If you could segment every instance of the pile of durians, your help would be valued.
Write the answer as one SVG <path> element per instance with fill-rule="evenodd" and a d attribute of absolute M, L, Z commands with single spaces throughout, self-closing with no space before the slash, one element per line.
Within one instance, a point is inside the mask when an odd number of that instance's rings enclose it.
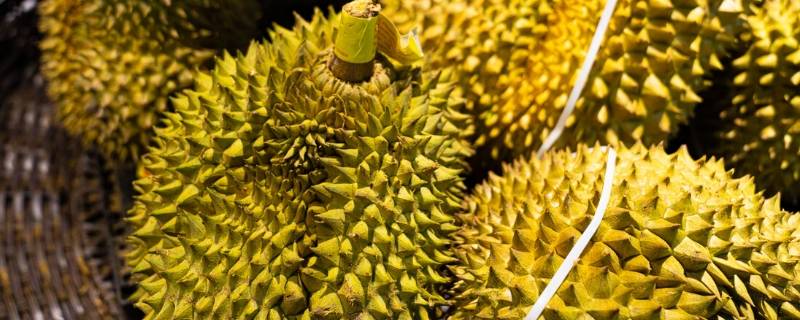
<path fill-rule="evenodd" d="M 46 0 L 39 2 L 41 71 L 63 127 L 117 166 L 136 165 L 133 201 L 125 220 L 129 227 L 124 258 L 137 289 L 129 298 L 148 319 L 523 319 L 537 302 L 544 304 L 543 319 L 800 319 L 800 215 L 790 212 L 800 197 L 800 3 L 796 0 L 618 0 L 573 112 L 564 113 L 607 2 L 591 0 L 363 0 L 319 9 L 310 17 L 297 17 L 292 27 L 273 26 L 261 37 L 266 0 Z M 585 232 L 591 238 L 552 297 L 542 294 Z M 548 152 L 535 153 L 556 129 L 561 117 L 565 128 Z M 597 213 L 604 214 L 596 232 L 587 230 Z"/>

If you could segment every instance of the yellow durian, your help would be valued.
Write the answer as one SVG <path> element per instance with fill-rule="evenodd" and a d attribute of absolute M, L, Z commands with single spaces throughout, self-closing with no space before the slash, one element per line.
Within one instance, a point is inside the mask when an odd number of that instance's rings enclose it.
<path fill-rule="evenodd" d="M 800 186 L 800 101 L 800 2 L 788 0 L 768 0 L 748 20 L 752 30 L 743 36 L 749 44 L 747 50 L 732 62 L 734 77 L 722 79 L 731 94 L 717 120 L 721 125 L 714 142 L 712 152 L 726 158 L 737 173 L 753 175 L 759 185 L 763 187 L 771 194 L 780 192 L 791 201 L 798 200 Z"/>
<path fill-rule="evenodd" d="M 234 49 L 245 46 L 259 32 L 257 23 L 262 13 L 258 0 L 193 0 L 175 1 L 153 0 L 134 1 L 120 0 L 44 0 L 39 4 L 40 28 L 45 37 L 40 44 L 42 55 L 42 73 L 49 83 L 48 94 L 58 106 L 58 117 L 70 133 L 81 137 L 85 145 L 97 146 L 105 154 L 117 161 L 129 161 L 137 159 L 147 145 L 160 113 L 169 109 L 168 99 L 171 94 L 189 86 L 195 69 L 208 67 L 214 54 L 224 49 Z"/>
<path fill-rule="evenodd" d="M 174 98 L 175 111 L 166 114 L 164 124 L 156 129 L 155 147 L 143 158 L 142 178 L 135 183 L 138 195 L 128 218 L 135 232 L 128 238 L 131 249 L 126 258 L 140 287 L 133 298 L 149 319 L 190 318 L 241 319 L 433 319 L 448 302 L 442 294 L 442 286 L 449 281 L 443 266 L 454 262 L 447 238 L 455 229 L 452 214 L 459 208 L 465 187 L 459 174 L 466 168 L 465 159 L 473 152 L 468 143 L 470 117 L 456 112 L 462 102 L 449 96 L 453 89 L 449 71 L 426 72 L 418 67 L 397 67 L 381 58 L 362 63 L 348 62 L 338 55 L 339 42 L 333 35 L 358 39 L 354 44 L 369 48 L 369 27 L 363 35 L 335 28 L 345 15 L 317 13 L 311 21 L 298 20 L 293 29 L 275 28 L 268 43 L 255 43 L 243 54 L 218 58 L 214 70 L 196 74 L 194 87 Z M 372 20 L 372 7 L 356 17 Z M 350 9 L 358 11 L 366 1 L 356 1 Z M 355 74 L 368 75 L 364 79 L 344 81 Z"/>
<path fill-rule="evenodd" d="M 419 1 L 383 0 L 387 7 L 387 15 L 406 22 L 399 24 L 404 28 L 417 27 L 432 66 L 451 66 L 456 68 L 460 92 L 467 100 L 468 111 L 477 117 L 476 146 L 483 161 L 506 160 L 535 151 L 554 127 L 567 102 L 606 1 L 530 0 L 427 0 Z M 720 61 L 736 43 L 734 36 L 745 27 L 743 17 L 748 1 L 730 0 L 691 1 L 675 0 L 619 0 L 576 109 L 566 122 L 566 129 L 556 146 L 598 142 L 607 144 L 630 143 L 641 140 L 648 145 L 664 141 L 693 114 L 693 108 L 700 100 L 698 93 L 710 85 L 705 76 L 722 67 Z"/>
<path fill-rule="evenodd" d="M 609 201 L 598 229 L 541 316 L 547 319 L 800 319 L 800 294 L 797 290 L 800 255 L 798 250 L 800 215 L 782 211 L 777 197 L 766 199 L 756 189 L 751 178 L 733 179 L 721 160 L 707 159 L 693 160 L 684 147 L 674 154 L 667 154 L 660 146 L 648 148 L 638 144 L 631 148 L 619 147 L 613 176 L 606 176 L 607 152 L 598 147 L 578 146 L 577 152 L 563 151 L 546 153 L 542 159 L 521 159 L 505 167 L 502 176 L 493 175 L 467 198 L 464 212 L 456 215 L 459 229 L 454 235 L 454 251 L 460 262 L 451 269 L 457 280 L 452 292 L 455 302 L 451 319 L 521 319 L 527 314 L 595 214 L 606 179 L 612 183 Z"/>

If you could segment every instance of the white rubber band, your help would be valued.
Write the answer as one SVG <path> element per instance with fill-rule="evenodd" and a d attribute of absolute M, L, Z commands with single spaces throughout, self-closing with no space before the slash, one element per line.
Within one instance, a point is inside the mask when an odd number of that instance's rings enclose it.
<path fill-rule="evenodd" d="M 598 206 L 590 223 L 563 261 L 548 284 L 538 297 L 535 303 L 525 318 L 525 320 L 535 320 L 539 318 L 547 305 L 562 284 L 598 229 L 603 218 L 609 202 L 613 183 L 616 163 L 616 152 L 614 148 L 606 147 L 607 155 L 607 160 L 606 167 L 601 195 Z"/>
<path fill-rule="evenodd" d="M 552 146 L 560 137 L 565 127 L 567 119 L 571 115 L 580 96 L 584 88 L 602 42 L 615 8 L 617 0 L 607 0 L 604 10 L 599 21 L 594 35 L 591 41 L 589 49 L 581 67 L 577 80 L 568 98 L 566 105 L 561 114 L 554 129 L 547 137 L 537 152 L 537 157 L 541 158 L 542 154 L 549 150 Z"/>

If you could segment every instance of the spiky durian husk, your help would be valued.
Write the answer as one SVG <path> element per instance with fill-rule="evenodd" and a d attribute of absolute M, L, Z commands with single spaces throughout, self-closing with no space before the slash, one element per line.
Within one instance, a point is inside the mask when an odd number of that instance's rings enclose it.
<path fill-rule="evenodd" d="M 797 290 L 799 217 L 780 210 L 778 197 L 765 199 L 756 191 L 751 179 L 732 179 L 721 161 L 702 159 L 694 161 L 684 149 L 669 155 L 660 147 L 647 148 L 638 145 L 619 150 L 609 204 L 598 231 L 543 314 L 545 319 L 700 319 L 714 316 L 775 319 L 800 318 L 800 294 Z M 492 176 L 467 199 L 466 212 L 457 216 L 461 227 L 455 235 L 454 250 L 461 263 L 452 268 L 456 278 L 454 318 L 519 319 L 525 315 L 594 215 L 604 181 L 606 153 L 599 148 L 580 146 L 575 154 L 565 151 L 547 153 L 543 159 L 521 160 L 505 168 L 503 176 Z"/>
<path fill-rule="evenodd" d="M 454 261 L 446 239 L 454 229 L 452 214 L 458 208 L 464 187 L 458 175 L 471 151 L 464 139 L 469 134 L 468 117 L 453 111 L 459 101 L 448 98 L 452 88 L 445 73 L 421 75 L 418 69 L 394 71 L 377 62 L 371 80 L 351 85 L 333 77 L 327 67 L 336 15 L 327 19 L 320 12 L 309 22 L 299 21 L 293 30 L 278 29 L 271 34 L 272 43 L 253 44 L 244 56 L 219 58 L 213 73 L 198 73 L 194 90 L 186 91 L 174 100 L 175 113 L 167 113 L 165 126 L 157 129 L 156 146 L 144 158 L 143 178 L 135 183 L 139 194 L 128 219 L 136 230 L 129 239 L 132 249 L 127 258 L 141 286 L 133 299 L 149 318 L 318 318 L 323 319 L 364 318 L 429 319 L 445 301 L 436 288 L 449 279 L 440 273 L 443 265 Z"/>
<path fill-rule="evenodd" d="M 45 34 L 40 46 L 42 53 L 42 72 L 49 82 L 48 94 L 59 105 L 58 115 L 68 132 L 82 136 L 85 144 L 99 146 L 103 152 L 117 160 L 136 159 L 151 135 L 159 113 L 168 109 L 168 97 L 173 93 L 190 85 L 194 69 L 203 67 L 218 49 L 242 47 L 257 31 L 256 22 L 260 15 L 259 2 L 252 0 L 128 1 L 124 0 L 98 1 L 45 0 L 40 5 L 40 29 Z"/>
<path fill-rule="evenodd" d="M 769 0 L 748 19 L 752 30 L 746 37 L 751 44 L 745 53 L 733 61 L 736 77 L 722 80 L 728 82 L 732 93 L 729 105 L 720 114 L 723 126 L 718 135 L 719 139 L 714 152 L 727 158 L 736 172 L 754 175 L 757 182 L 771 193 L 781 192 L 794 201 L 800 194 L 800 158 L 800 92 L 800 3 L 795 1 Z"/>
<path fill-rule="evenodd" d="M 554 126 L 565 104 L 594 32 L 605 1 L 527 0 L 442 1 L 430 0 L 421 2 L 385 0 L 387 15 L 407 20 L 402 26 L 420 26 L 424 43 L 434 66 L 453 65 L 459 70 L 460 88 L 471 106 L 470 111 L 479 117 L 477 144 L 496 158 L 510 159 L 517 155 L 526 155 L 537 148 Z M 746 5 L 731 0 L 693 1 L 660 1 L 624 0 L 619 2 L 582 96 L 559 143 L 573 146 L 576 142 L 629 143 L 640 140 L 650 144 L 662 141 L 692 114 L 693 108 L 700 100 L 697 93 L 709 84 L 703 78 L 710 70 L 721 67 L 720 58 L 734 42 L 732 35 L 742 28 L 741 12 Z"/>

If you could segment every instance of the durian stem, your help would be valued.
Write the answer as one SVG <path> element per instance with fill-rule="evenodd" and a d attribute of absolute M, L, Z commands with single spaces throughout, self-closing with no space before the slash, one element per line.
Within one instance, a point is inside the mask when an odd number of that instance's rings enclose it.
<path fill-rule="evenodd" d="M 381 8 L 379 4 L 375 3 L 371 0 L 354 0 L 343 7 L 339 29 L 336 36 L 333 56 L 327 66 L 336 78 L 349 82 L 360 82 L 368 80 L 372 75 L 377 47 L 376 32 L 378 17 Z"/>
<path fill-rule="evenodd" d="M 339 79 L 348 82 L 352 82 L 354 83 L 366 81 L 373 75 L 374 61 L 366 62 L 368 63 L 356 64 L 347 62 L 339 58 L 334 54 L 332 58 L 328 61 L 328 67 L 334 76 Z"/>

